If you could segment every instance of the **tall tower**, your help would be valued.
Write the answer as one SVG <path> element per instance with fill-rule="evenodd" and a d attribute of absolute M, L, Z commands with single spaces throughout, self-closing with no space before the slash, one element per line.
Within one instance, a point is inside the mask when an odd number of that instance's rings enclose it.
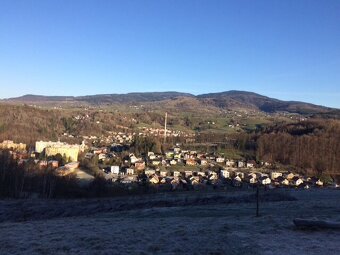
<path fill-rule="evenodd" d="M 164 131 L 164 143 L 166 143 L 167 128 L 167 113 L 166 111 L 165 116 Z"/>

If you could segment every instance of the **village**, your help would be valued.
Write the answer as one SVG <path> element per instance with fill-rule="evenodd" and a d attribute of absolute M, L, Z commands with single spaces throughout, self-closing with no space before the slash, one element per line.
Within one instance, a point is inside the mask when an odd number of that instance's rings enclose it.
<path fill-rule="evenodd" d="M 36 168 L 42 171 L 46 169 L 53 169 L 56 175 L 64 176 L 73 173 L 85 172 L 87 176 L 92 177 L 86 166 L 82 166 L 81 162 L 90 162 L 99 170 L 99 174 L 106 179 L 108 185 L 124 185 L 128 188 L 138 185 L 149 185 L 161 191 L 178 190 L 186 190 L 225 189 L 229 187 L 240 188 L 251 188 L 259 185 L 269 189 L 280 188 L 296 188 L 303 189 L 327 187 L 339 188 L 339 184 L 332 182 L 325 182 L 314 176 L 305 176 L 286 169 L 281 169 L 269 162 L 256 162 L 252 160 L 229 159 L 215 153 L 208 153 L 182 149 L 179 143 L 163 154 L 149 151 L 145 155 L 137 156 L 129 151 L 129 147 L 133 138 L 132 134 L 116 133 L 112 144 L 108 146 L 94 147 L 88 140 L 79 145 L 62 142 L 52 142 L 36 141 L 34 151 L 26 151 L 26 144 L 17 144 L 8 140 L 0 143 L 0 150 L 8 149 L 20 166 L 33 161 Z"/>

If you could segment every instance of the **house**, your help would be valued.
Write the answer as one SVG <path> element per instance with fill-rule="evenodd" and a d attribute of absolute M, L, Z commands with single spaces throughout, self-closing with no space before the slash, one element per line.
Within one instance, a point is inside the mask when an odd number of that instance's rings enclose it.
<path fill-rule="evenodd" d="M 211 172 L 209 175 L 209 180 L 217 180 L 218 178 L 217 174 L 215 172 Z"/>
<path fill-rule="evenodd" d="M 161 161 L 157 160 L 153 160 L 152 163 L 152 165 L 156 166 L 160 165 Z"/>
<path fill-rule="evenodd" d="M 193 174 L 192 171 L 185 171 L 185 177 L 193 176 L 191 175 Z"/>
<path fill-rule="evenodd" d="M 135 164 L 135 168 L 137 171 L 141 171 L 145 169 L 145 162 L 144 161 L 142 162 L 136 162 Z"/>
<path fill-rule="evenodd" d="M 146 169 L 145 171 L 145 175 L 150 176 L 155 174 L 157 172 L 155 170 L 151 169 Z"/>
<path fill-rule="evenodd" d="M 129 175 L 133 175 L 134 173 L 134 169 L 131 168 L 127 168 L 126 170 L 126 174 Z"/>
<path fill-rule="evenodd" d="M 151 160 L 155 159 L 156 157 L 154 153 L 155 152 L 148 152 L 148 158 Z"/>
<path fill-rule="evenodd" d="M 261 180 L 259 180 L 262 185 L 269 185 L 271 183 L 271 179 L 267 176 L 264 176 L 259 179 Z"/>
<path fill-rule="evenodd" d="M 301 185 L 302 183 L 303 185 L 303 181 L 300 177 L 296 176 L 291 180 L 292 185 L 297 186 Z"/>
<path fill-rule="evenodd" d="M 226 160 L 225 159 L 221 157 L 217 157 L 219 158 L 216 158 L 216 162 L 218 163 L 222 163 Z"/>
<path fill-rule="evenodd" d="M 137 158 L 134 154 L 130 154 L 129 158 L 130 156 L 130 160 L 131 164 L 133 164 L 141 160 L 142 159 Z"/>
<path fill-rule="evenodd" d="M 167 183 L 167 179 L 165 178 L 160 178 L 160 183 L 162 184 L 166 184 Z"/>
<path fill-rule="evenodd" d="M 164 170 L 160 171 L 160 176 L 162 177 L 166 177 L 168 174 L 168 172 Z"/>
<path fill-rule="evenodd" d="M 288 186 L 289 184 L 289 180 L 288 179 L 283 177 L 284 176 L 280 176 L 276 178 L 276 182 L 277 182 L 281 185 Z"/>
<path fill-rule="evenodd" d="M 259 182 L 258 181 L 256 177 L 255 175 L 255 177 L 253 176 L 249 179 L 249 183 L 251 184 L 255 184 Z"/>
<path fill-rule="evenodd" d="M 227 170 L 223 169 L 221 170 L 220 171 L 220 175 L 224 178 L 230 178 L 230 172 Z"/>
<path fill-rule="evenodd" d="M 227 159 L 226 162 L 226 166 L 229 167 L 234 167 L 235 166 L 235 162 L 236 161 L 232 160 Z"/>
<path fill-rule="evenodd" d="M 170 161 L 170 165 L 176 165 L 177 163 L 177 161 L 173 159 L 173 160 Z"/>
<path fill-rule="evenodd" d="M 295 175 L 294 174 L 290 172 L 291 173 L 286 174 L 286 178 L 289 180 L 292 180 L 293 179 Z"/>
<path fill-rule="evenodd" d="M 247 180 L 248 180 L 250 184 L 254 184 L 258 182 L 257 176 L 256 173 L 249 173 L 247 176 Z"/>
<path fill-rule="evenodd" d="M 102 153 L 101 152 L 98 156 L 98 160 L 102 160 L 106 159 L 106 154 Z"/>
<path fill-rule="evenodd" d="M 282 173 L 278 172 L 271 172 L 270 175 L 272 180 L 276 179 L 281 176 L 282 176 Z"/>
<path fill-rule="evenodd" d="M 205 159 L 201 159 L 201 166 L 204 166 L 208 165 L 208 161 Z"/>
<path fill-rule="evenodd" d="M 242 185 L 242 180 L 239 176 L 235 176 L 237 177 L 234 177 L 233 182 L 233 186 L 238 187 Z"/>
<path fill-rule="evenodd" d="M 252 161 L 248 161 L 246 164 L 246 167 L 249 168 L 254 168 L 256 164 L 257 163 L 253 160 L 250 160 Z"/>
<path fill-rule="evenodd" d="M 181 151 L 182 150 L 178 147 L 176 147 L 173 149 L 174 153 L 179 154 Z"/>
<path fill-rule="evenodd" d="M 239 168 L 243 168 L 245 165 L 243 161 L 238 161 L 237 164 L 238 169 Z"/>
<path fill-rule="evenodd" d="M 235 172 L 235 176 L 239 176 L 241 179 L 244 179 L 244 173 L 242 172 Z"/>
<path fill-rule="evenodd" d="M 174 171 L 173 174 L 174 177 L 180 177 L 181 176 L 181 172 L 177 171 Z"/>
<path fill-rule="evenodd" d="M 170 152 L 166 152 L 166 158 L 169 159 L 173 159 L 174 157 L 174 152 L 168 151 Z"/>
<path fill-rule="evenodd" d="M 314 183 L 318 186 L 323 186 L 324 183 L 319 179 Z"/>
<path fill-rule="evenodd" d="M 160 181 L 160 177 L 159 179 L 158 175 L 154 174 L 149 180 L 150 183 L 154 184 L 158 184 Z"/>
<path fill-rule="evenodd" d="M 200 180 L 198 176 L 192 176 L 190 179 L 190 181 L 192 185 L 196 185 L 200 184 Z"/>
<path fill-rule="evenodd" d="M 190 158 L 186 160 L 186 165 L 194 166 L 198 163 L 193 159 Z"/>
<path fill-rule="evenodd" d="M 110 169 L 111 173 L 114 174 L 119 174 L 120 167 L 118 166 L 111 166 Z"/>

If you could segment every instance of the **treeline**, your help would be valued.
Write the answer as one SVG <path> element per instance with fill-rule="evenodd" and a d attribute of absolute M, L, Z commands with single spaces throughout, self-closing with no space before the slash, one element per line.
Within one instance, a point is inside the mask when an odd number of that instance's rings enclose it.
<path fill-rule="evenodd" d="M 33 160 L 29 161 L 24 164 L 18 164 L 16 160 L 13 159 L 9 151 L 5 150 L 0 152 L 0 198 L 38 198 L 53 199 L 84 198 L 107 197 L 137 194 L 151 193 L 156 192 L 145 183 L 137 184 L 131 187 L 118 182 L 114 183 L 105 179 L 97 166 L 96 170 L 94 164 L 91 174 L 95 175 L 93 182 L 85 186 L 79 184 L 75 174 L 69 174 L 65 176 L 56 175 L 56 169 L 40 169 L 35 165 Z"/>
<path fill-rule="evenodd" d="M 309 121 L 291 124 L 286 124 L 269 127 L 261 132 L 256 139 L 257 148 L 256 151 L 257 158 L 263 160 L 271 162 L 279 162 L 283 164 L 295 166 L 318 175 L 325 173 L 329 174 L 340 175 L 340 121 L 335 120 L 321 121 Z"/>
<path fill-rule="evenodd" d="M 16 160 L 14 160 L 9 152 L 5 150 L 0 152 L 0 197 L 22 198 L 36 196 L 46 198 L 68 197 L 70 195 L 75 196 L 80 195 L 77 183 L 74 175 L 69 175 L 64 177 L 56 176 L 53 169 L 46 169 L 42 170 L 37 168 L 33 161 L 29 161 L 25 164 L 19 165 Z"/>

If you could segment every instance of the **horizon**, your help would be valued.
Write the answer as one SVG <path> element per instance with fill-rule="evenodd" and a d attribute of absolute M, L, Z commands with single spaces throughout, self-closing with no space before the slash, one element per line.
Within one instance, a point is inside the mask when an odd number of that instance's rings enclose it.
<path fill-rule="evenodd" d="M 1 2 L 0 31 L 3 37 L 0 43 L 0 99 L 19 97 L 27 94 L 51 96 L 77 96 L 101 94 L 114 94 L 166 91 L 179 91 L 196 95 L 234 90 L 247 91 L 286 101 L 299 101 L 336 108 L 340 108 L 340 46 L 339 14 L 340 2 L 335 0 L 324 2 L 314 0 L 286 1 L 217 1 L 107 1 L 79 0 L 71 1 L 14 1 Z"/>

